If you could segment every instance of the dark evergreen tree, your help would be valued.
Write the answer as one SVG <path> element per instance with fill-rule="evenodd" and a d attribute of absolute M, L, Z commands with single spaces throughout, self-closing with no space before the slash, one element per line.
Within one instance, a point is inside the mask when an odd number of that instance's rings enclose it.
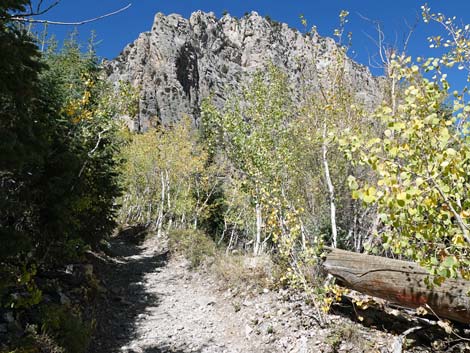
<path fill-rule="evenodd" d="M 116 106 L 108 95 L 112 92 L 100 78 L 100 69 L 98 61 L 92 50 L 84 54 L 74 40 L 68 41 L 60 52 L 50 51 L 43 56 L 38 50 L 34 40 L 19 25 L 8 20 L 10 13 L 25 11 L 26 1 L 8 1 L 0 4 L 0 263 L 0 303 L 8 303 L 12 300 L 10 295 L 18 285 L 28 285 L 17 280 L 27 272 L 34 273 L 34 268 L 60 264 L 75 259 L 86 246 L 94 246 L 102 239 L 110 235 L 114 228 L 115 200 L 120 193 L 117 170 L 118 162 L 114 157 L 119 147 L 115 140 L 117 127 L 113 118 L 116 113 Z M 32 276 L 27 276 L 30 290 L 34 290 Z M 40 299 L 37 295 L 34 300 L 26 304 L 33 304 Z"/>

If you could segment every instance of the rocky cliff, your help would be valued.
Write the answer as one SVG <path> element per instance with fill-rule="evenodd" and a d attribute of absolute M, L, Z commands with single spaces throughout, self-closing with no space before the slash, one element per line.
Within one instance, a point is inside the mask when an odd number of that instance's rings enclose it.
<path fill-rule="evenodd" d="M 281 67 L 288 74 L 291 84 L 300 89 L 307 76 L 310 86 L 315 86 L 315 81 L 322 80 L 321 75 L 312 75 L 310 63 L 315 63 L 316 71 L 326 72 L 334 57 L 334 53 L 337 48 L 333 39 L 321 37 L 317 35 L 307 36 L 285 24 L 277 23 L 262 17 L 254 12 L 239 19 L 226 15 L 218 20 L 213 13 L 198 12 L 192 14 L 189 20 L 174 14 L 168 16 L 157 14 L 150 32 L 142 33 L 136 41 L 128 45 L 116 59 L 105 63 L 106 72 L 112 82 L 127 81 L 141 88 L 140 111 L 139 117 L 130 123 L 132 128 L 138 130 L 146 130 L 150 125 L 161 124 L 167 125 L 187 114 L 197 123 L 199 118 L 201 101 L 211 93 L 217 105 L 222 105 L 225 100 L 239 89 L 241 80 L 258 69 L 262 69 L 271 63 Z M 373 106 L 382 100 L 380 80 L 373 77 L 367 68 L 350 60 L 345 63 L 347 80 L 354 89 L 357 98 L 368 106 Z"/>

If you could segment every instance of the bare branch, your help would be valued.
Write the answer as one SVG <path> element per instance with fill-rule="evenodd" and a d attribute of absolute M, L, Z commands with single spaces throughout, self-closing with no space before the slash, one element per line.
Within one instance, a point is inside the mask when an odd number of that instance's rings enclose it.
<path fill-rule="evenodd" d="M 91 157 L 95 152 L 98 148 L 102 139 L 103 134 L 104 134 L 110 130 L 110 128 L 105 128 L 105 129 L 98 133 L 98 139 L 94 148 L 89 152 L 88 151 L 88 156 Z"/>
<path fill-rule="evenodd" d="M 60 3 L 61 0 L 57 0 L 53 3 L 47 7 L 45 9 L 41 10 L 41 6 L 43 1 L 41 0 L 37 7 L 36 12 L 34 13 L 32 13 L 28 16 L 32 16 L 41 15 L 49 11 Z M 22 16 L 20 17 L 24 17 L 26 16 Z"/>
<path fill-rule="evenodd" d="M 373 24 L 377 33 L 377 39 L 373 39 L 371 35 L 366 34 L 369 39 L 377 46 L 378 50 L 378 55 L 380 59 L 382 67 L 386 67 L 389 64 L 388 51 L 385 45 L 385 35 L 381 25 L 381 21 L 371 19 L 359 13 L 356 14 L 362 19 Z"/>
<path fill-rule="evenodd" d="M 98 133 L 98 139 L 94 148 L 89 152 L 88 153 L 88 157 L 91 158 L 98 148 L 101 142 L 103 134 L 104 134 L 111 129 L 109 128 L 105 128 L 105 129 Z M 79 171 L 78 178 L 80 178 L 84 171 L 89 161 L 87 158 Z M 75 185 L 73 185 L 71 190 L 73 191 Z"/>
<path fill-rule="evenodd" d="M 36 11 L 37 12 L 39 12 L 43 2 L 43 0 L 40 0 L 37 6 Z"/>
<path fill-rule="evenodd" d="M 99 20 L 108 17 L 115 15 L 124 11 L 131 7 L 132 3 L 129 3 L 128 5 L 115 11 L 106 14 L 93 18 L 76 22 L 48 21 L 50 20 L 33 19 L 27 18 L 23 16 L 19 16 L 11 17 L 12 18 L 9 20 L 21 22 L 36 23 L 55 25 L 72 25 L 76 26 L 85 24 Z M 57 3 L 60 1 L 58 0 Z M 30 16 L 32 15 L 27 15 Z"/>
<path fill-rule="evenodd" d="M 409 41 L 417 26 L 420 21 L 420 19 L 418 15 L 417 14 L 415 21 L 412 25 L 409 25 L 405 18 L 405 23 L 408 28 L 408 33 L 405 40 L 404 39 L 403 51 L 406 52 L 408 48 Z"/>
<path fill-rule="evenodd" d="M 417 331 L 423 329 L 423 327 L 419 326 L 415 327 L 410 328 L 402 333 L 401 335 L 396 338 L 392 346 L 392 352 L 395 353 L 402 353 L 403 351 L 403 346 L 406 336 L 415 331 Z"/>
<path fill-rule="evenodd" d="M 29 12 L 23 13 L 18 13 L 14 15 L 11 15 L 0 17 L 0 19 L 5 20 L 17 20 L 17 18 L 23 18 L 41 15 L 45 13 L 46 13 L 59 4 L 61 0 L 55 0 L 52 4 L 41 10 L 42 5 L 44 0 L 40 0 L 34 11 L 31 1 L 28 2 L 27 7 L 29 8 Z M 32 22 L 30 21 L 22 20 L 22 22 Z"/>

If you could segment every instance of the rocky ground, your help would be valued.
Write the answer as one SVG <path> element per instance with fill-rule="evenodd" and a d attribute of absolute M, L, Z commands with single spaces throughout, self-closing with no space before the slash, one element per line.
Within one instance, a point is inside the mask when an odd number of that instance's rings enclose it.
<path fill-rule="evenodd" d="M 171 353 L 199 352 L 203 353 L 270 352 L 312 353 L 317 352 L 400 352 L 393 347 L 398 337 L 382 330 L 364 326 L 342 315 L 328 317 L 331 323 L 327 328 L 321 328 L 315 319 L 313 308 L 305 303 L 304 299 L 283 289 L 277 290 L 255 287 L 240 291 L 227 289 L 207 271 L 190 271 L 185 260 L 177 257 L 171 258 L 159 239 L 151 238 L 139 244 L 133 243 L 124 237 L 113 239 L 110 258 L 95 265 L 106 281 L 102 283 L 107 290 L 98 307 L 98 321 L 97 332 L 90 348 L 89 353 Z M 429 350 L 421 348 L 421 352 Z"/>

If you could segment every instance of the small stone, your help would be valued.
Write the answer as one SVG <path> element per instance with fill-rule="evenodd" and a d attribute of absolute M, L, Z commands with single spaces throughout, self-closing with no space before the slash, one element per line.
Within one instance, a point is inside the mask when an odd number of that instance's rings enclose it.
<path fill-rule="evenodd" d="M 115 295 L 118 295 L 123 291 L 119 288 L 114 287 L 110 289 L 110 292 Z"/>
<path fill-rule="evenodd" d="M 72 274 L 73 272 L 74 266 L 71 264 L 70 264 L 66 266 L 65 273 L 68 274 Z"/>
<path fill-rule="evenodd" d="M 246 325 L 245 330 L 245 335 L 248 336 L 252 333 L 253 329 L 248 325 Z"/>
<path fill-rule="evenodd" d="M 64 294 L 61 292 L 59 292 L 60 299 L 60 303 L 63 305 L 69 305 L 71 304 L 71 300 Z"/>
<path fill-rule="evenodd" d="M 304 336 L 302 336 L 297 342 L 295 348 L 290 352 L 295 353 L 308 353 L 308 341 L 306 337 Z"/>
<path fill-rule="evenodd" d="M 102 285 L 98 285 L 97 287 L 97 291 L 101 294 L 105 294 L 107 293 L 107 289 L 103 286 Z"/>
<path fill-rule="evenodd" d="M 84 266 L 83 264 L 83 271 L 86 277 L 91 278 L 93 275 L 93 265 L 89 264 L 85 264 Z"/>
<path fill-rule="evenodd" d="M 11 323 L 15 321 L 14 317 L 12 312 L 8 312 L 4 314 L 4 318 L 7 323 Z"/>

